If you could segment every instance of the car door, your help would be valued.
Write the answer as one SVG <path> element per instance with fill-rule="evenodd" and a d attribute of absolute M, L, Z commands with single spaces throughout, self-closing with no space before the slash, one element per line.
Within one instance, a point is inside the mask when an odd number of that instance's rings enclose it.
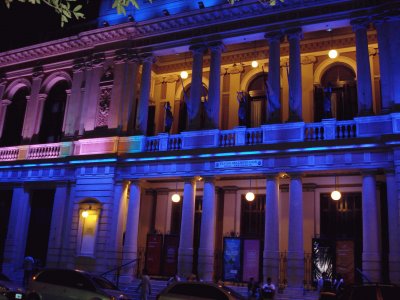
<path fill-rule="evenodd" d="M 96 288 L 93 283 L 88 277 L 85 273 L 78 272 L 74 271 L 71 271 L 65 284 L 69 287 L 65 291 L 64 295 L 64 299 L 69 300 L 83 300 L 95 298 L 102 299 L 102 295 L 100 295 L 96 292 Z"/>

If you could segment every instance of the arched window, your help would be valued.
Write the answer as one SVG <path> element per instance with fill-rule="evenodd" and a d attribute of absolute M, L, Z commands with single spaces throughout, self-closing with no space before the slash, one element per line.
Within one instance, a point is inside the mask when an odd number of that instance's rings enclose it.
<path fill-rule="evenodd" d="M 67 82 L 63 80 L 55 84 L 51 89 L 46 100 L 45 101 L 39 134 L 39 143 L 51 143 L 58 142 L 62 139 L 62 135 L 65 107 L 66 105 L 67 95 L 66 91 L 69 87 Z"/>
<path fill-rule="evenodd" d="M 20 145 L 22 137 L 22 132 L 25 114 L 27 102 L 26 98 L 29 94 L 29 89 L 26 87 L 22 87 L 16 92 L 11 100 L 11 103 L 7 106 L 3 130 L 0 142 L 1 146 L 13 146 Z"/>
<path fill-rule="evenodd" d="M 314 90 L 314 121 L 318 122 L 325 118 L 335 118 L 338 120 L 351 120 L 357 115 L 358 111 L 357 92 L 355 74 L 353 70 L 346 65 L 338 63 L 339 64 L 333 64 L 330 68 L 326 70 L 322 77 L 320 86 L 316 86 Z"/>
<path fill-rule="evenodd" d="M 266 122 L 266 112 L 267 108 L 266 101 L 267 101 L 266 94 L 266 86 L 265 88 L 267 78 L 267 74 L 261 73 L 251 81 L 248 88 L 248 105 L 247 109 L 248 113 L 247 120 L 247 127 L 259 127 Z"/>

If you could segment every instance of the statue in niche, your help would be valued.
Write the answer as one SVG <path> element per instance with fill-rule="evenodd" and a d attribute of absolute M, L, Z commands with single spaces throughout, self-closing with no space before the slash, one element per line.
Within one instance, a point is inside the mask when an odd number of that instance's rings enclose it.
<path fill-rule="evenodd" d="M 166 102 L 165 107 L 164 105 L 165 111 L 165 133 L 169 133 L 171 129 L 173 122 L 173 115 L 171 110 L 171 106 L 169 102 Z"/>
<path fill-rule="evenodd" d="M 243 91 L 238 91 L 237 94 L 237 100 L 239 104 L 238 113 L 239 126 L 246 126 L 247 124 L 247 96 L 245 92 Z"/>
<path fill-rule="evenodd" d="M 323 118 L 332 118 L 331 100 L 332 94 L 332 87 L 330 82 L 329 81 L 327 85 L 323 90 L 324 94 L 323 103 L 323 108 L 324 112 L 323 114 Z"/>

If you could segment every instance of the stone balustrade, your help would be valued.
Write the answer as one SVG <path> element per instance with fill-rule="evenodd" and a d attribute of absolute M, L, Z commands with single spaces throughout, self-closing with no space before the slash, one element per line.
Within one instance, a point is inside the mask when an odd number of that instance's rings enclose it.
<path fill-rule="evenodd" d="M 47 144 L 17 146 L 0 148 L 0 161 L 31 160 L 38 159 L 59 158 L 73 155 L 74 156 L 102 154 L 114 154 L 187 150 L 205 148 L 219 148 L 241 146 L 249 146 L 259 144 L 272 144 L 296 142 L 316 142 L 326 140 L 334 140 L 353 139 L 394 134 L 400 134 L 400 113 L 394 113 L 389 115 L 361 117 L 346 121 L 337 121 L 333 119 L 325 119 L 318 123 L 308 123 L 300 122 L 262 125 L 261 128 L 253 128 L 239 127 L 229 130 L 221 130 L 215 129 L 211 130 L 189 131 L 171 135 L 164 133 L 149 137 L 142 136 L 120 137 L 110 137 L 83 139 L 73 142 L 66 142 Z"/>

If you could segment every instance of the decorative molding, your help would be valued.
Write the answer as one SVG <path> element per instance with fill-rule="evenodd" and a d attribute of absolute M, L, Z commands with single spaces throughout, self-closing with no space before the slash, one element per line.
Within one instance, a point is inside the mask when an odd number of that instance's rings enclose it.
<path fill-rule="evenodd" d="M 317 62 L 317 58 L 314 56 L 302 56 L 301 59 L 301 64 L 313 64 Z"/>
<path fill-rule="evenodd" d="M 110 107 L 111 97 L 112 87 L 108 86 L 106 87 L 102 87 L 101 90 L 99 98 L 96 120 L 96 127 L 100 127 L 107 126 L 108 124 L 108 120 Z"/>

